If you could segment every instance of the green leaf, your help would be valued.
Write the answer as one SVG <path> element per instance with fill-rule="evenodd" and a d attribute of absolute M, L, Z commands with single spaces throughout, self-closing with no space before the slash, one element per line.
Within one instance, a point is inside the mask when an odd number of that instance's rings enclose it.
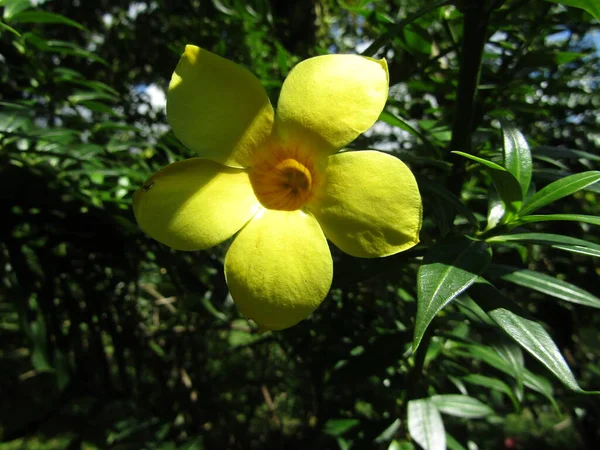
<path fill-rule="evenodd" d="M 489 314 L 498 324 L 502 328 L 527 351 L 544 365 L 560 380 L 570 389 L 576 391 L 583 391 L 578 384 L 575 378 L 559 350 L 544 328 L 538 323 L 520 316 L 507 309 L 499 308 L 489 312 Z"/>
<path fill-rule="evenodd" d="M 493 276 L 512 283 L 573 303 L 600 309 L 600 299 L 586 291 L 572 284 L 542 273 L 505 265 L 493 264 L 489 266 L 488 273 Z"/>
<path fill-rule="evenodd" d="M 374 439 L 374 442 L 378 444 L 384 443 L 390 441 L 396 434 L 400 427 L 401 423 L 400 419 L 395 419 L 381 434 Z"/>
<path fill-rule="evenodd" d="M 31 359 L 34 369 L 38 371 L 52 371 L 53 369 L 50 363 L 50 358 L 48 353 L 47 330 L 44 316 L 38 310 L 37 319 L 31 322 L 30 326 L 32 342 L 32 348 Z"/>
<path fill-rule="evenodd" d="M 544 222 L 551 221 L 574 221 L 596 225 L 600 225 L 600 217 L 596 216 L 585 215 L 575 214 L 552 214 L 548 215 L 530 215 L 516 219 L 511 225 L 520 225 L 528 223 Z"/>
<path fill-rule="evenodd" d="M 543 378 L 530 372 L 529 370 L 525 369 L 522 374 L 514 374 L 512 370 L 494 349 L 481 345 L 460 345 L 468 351 L 464 352 L 458 348 L 453 348 L 453 356 L 460 356 L 474 358 L 480 360 L 493 367 L 517 379 L 522 376 L 523 384 L 527 387 L 546 396 L 551 403 L 555 404 L 553 393 L 552 385 Z"/>
<path fill-rule="evenodd" d="M 501 223 L 503 217 L 504 217 L 506 212 L 504 204 L 500 198 L 498 194 L 496 189 L 490 189 L 488 196 L 488 206 L 487 221 L 486 230 L 492 229 Z"/>
<path fill-rule="evenodd" d="M 401 442 L 396 440 L 393 440 L 390 444 L 387 450 L 415 450 L 415 447 L 410 442 L 406 441 Z"/>
<path fill-rule="evenodd" d="M 219 0 L 212 0 L 212 2 L 216 9 L 224 14 L 231 16 L 236 14 L 236 10 L 229 7 Z"/>
<path fill-rule="evenodd" d="M 492 237 L 486 240 L 489 243 L 500 243 L 513 242 L 537 244 L 550 246 L 550 247 L 567 251 L 584 254 L 597 257 L 600 257 L 600 245 L 584 240 L 560 235 L 545 233 L 520 233 L 516 234 L 502 235 Z"/>
<path fill-rule="evenodd" d="M 464 152 L 456 151 L 452 151 L 454 153 L 477 162 L 485 166 L 492 179 L 498 193 L 505 207 L 505 214 L 503 218 L 503 222 L 508 221 L 517 214 L 522 203 L 523 197 L 522 191 L 519 182 L 513 175 L 503 167 L 495 163 Z"/>
<path fill-rule="evenodd" d="M 495 335 L 486 339 L 492 346 L 498 354 L 518 377 L 521 375 L 524 368 L 524 359 L 523 354 L 519 346 L 502 335 Z M 521 384 L 520 380 L 517 381 Z"/>
<path fill-rule="evenodd" d="M 427 399 L 413 400 L 408 402 L 408 429 L 411 437 L 415 441 L 425 450 L 445 450 L 446 446 L 446 439 L 444 425 L 440 414 L 436 407 Z"/>
<path fill-rule="evenodd" d="M 378 119 L 392 126 L 397 127 L 403 130 L 420 139 L 424 143 L 429 144 L 426 138 L 406 120 L 387 111 L 382 111 Z"/>
<path fill-rule="evenodd" d="M 498 379 L 479 374 L 471 374 L 461 378 L 465 382 L 501 392 L 505 394 L 510 398 L 514 405 L 516 410 L 518 406 L 518 402 L 511 389 L 510 386 L 503 381 Z"/>
<path fill-rule="evenodd" d="M 59 14 L 41 11 L 25 11 L 17 14 L 12 17 L 11 21 L 19 23 L 45 23 L 62 24 L 77 28 L 81 30 L 87 30 L 84 26 L 75 21 Z"/>
<path fill-rule="evenodd" d="M 515 178 L 520 183 L 523 199 L 528 192 L 532 174 L 532 156 L 527 142 L 524 137 L 514 125 L 507 123 L 502 126 L 503 144 L 504 166 Z"/>
<path fill-rule="evenodd" d="M 430 400 L 440 412 L 451 415 L 464 418 L 481 418 L 495 413 L 491 408 L 475 398 L 465 395 L 447 394 L 449 395 L 440 395 L 432 396 Z"/>
<path fill-rule="evenodd" d="M 466 448 L 459 443 L 456 439 L 451 436 L 450 434 L 446 433 L 446 440 L 447 448 L 450 450 L 466 450 Z"/>
<path fill-rule="evenodd" d="M 452 239 L 441 243 L 430 249 L 418 271 L 418 290 L 417 313 L 413 343 L 413 351 L 416 350 L 428 326 L 438 312 L 443 308 L 453 299 L 471 285 L 486 268 L 491 260 L 491 253 L 487 243 L 480 241 L 476 241 L 466 237 Z"/>
<path fill-rule="evenodd" d="M 519 215 L 522 217 L 530 214 L 540 208 L 559 199 L 574 193 L 600 180 L 600 172 L 596 171 L 590 171 L 572 175 L 556 181 L 548 185 L 531 197 L 525 201 Z"/>
<path fill-rule="evenodd" d="M 552 158 L 579 159 L 588 159 L 591 161 L 600 161 L 600 156 L 584 151 L 558 147 L 544 146 L 540 146 L 533 149 L 533 156 L 544 156 Z"/>
<path fill-rule="evenodd" d="M 0 31 L 2 30 L 6 30 L 20 37 L 21 35 L 20 33 L 13 28 L 6 24 L 0 21 Z"/>
<path fill-rule="evenodd" d="M 569 6 L 577 7 L 583 9 L 594 16 L 600 22 L 600 2 L 597 0 L 545 0 L 554 3 L 559 3 L 564 5 Z"/>
<path fill-rule="evenodd" d="M 30 0 L 0 0 L 0 7 L 4 7 L 3 19 L 7 20 L 11 20 L 13 16 L 19 13 L 32 7 Z"/>
<path fill-rule="evenodd" d="M 74 94 L 69 96 L 68 99 L 71 103 L 77 104 L 82 102 L 98 100 L 118 101 L 118 97 L 114 95 L 104 92 L 92 91 L 87 92 L 78 92 Z"/>
<path fill-rule="evenodd" d="M 382 34 L 366 49 L 362 53 L 363 56 L 373 56 L 382 47 L 388 43 L 392 37 L 399 35 L 404 27 L 424 15 L 438 8 L 451 3 L 451 0 L 437 0 L 439 1 L 429 2 L 416 12 L 407 16 L 401 20 L 391 25 L 386 32 Z"/>
<path fill-rule="evenodd" d="M 359 420 L 355 419 L 330 419 L 325 423 L 323 432 L 332 436 L 340 436 L 342 435 L 359 424 Z"/>
<path fill-rule="evenodd" d="M 426 29 L 425 29 L 415 22 L 403 28 L 402 35 L 407 48 L 412 53 L 416 51 L 430 56 L 432 48 L 432 40 Z"/>

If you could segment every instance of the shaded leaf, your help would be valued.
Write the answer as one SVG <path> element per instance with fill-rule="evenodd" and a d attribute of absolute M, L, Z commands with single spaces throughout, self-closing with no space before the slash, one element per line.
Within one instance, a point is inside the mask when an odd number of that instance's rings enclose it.
<path fill-rule="evenodd" d="M 439 184 L 423 179 L 424 180 L 418 179 L 420 189 L 425 192 L 429 192 L 434 195 L 440 198 L 440 200 L 452 205 L 455 209 L 457 213 L 461 214 L 466 219 L 476 228 L 478 227 L 478 222 L 476 218 L 469 208 L 455 195 L 444 187 Z"/>
<path fill-rule="evenodd" d="M 359 420 L 355 419 L 330 419 L 325 423 L 323 431 L 327 434 L 334 436 L 340 436 L 342 435 L 359 424 Z"/>
<path fill-rule="evenodd" d="M 43 23 L 62 24 L 77 28 L 81 30 L 85 30 L 85 27 L 79 23 L 60 14 L 41 11 L 24 11 L 14 15 L 11 19 L 12 22 L 25 23 Z"/>
<path fill-rule="evenodd" d="M 21 36 L 21 35 L 18 31 L 6 24 L 1 21 L 0 22 L 0 31 L 5 30 L 6 30 L 16 35 L 17 36 Z"/>

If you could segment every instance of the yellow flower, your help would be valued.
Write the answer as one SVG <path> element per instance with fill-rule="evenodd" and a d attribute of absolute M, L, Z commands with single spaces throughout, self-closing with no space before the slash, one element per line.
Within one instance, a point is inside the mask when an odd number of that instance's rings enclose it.
<path fill-rule="evenodd" d="M 283 84 L 276 116 L 264 89 L 252 74 L 240 66 L 198 47 L 188 45 L 171 79 L 167 99 L 167 115 L 174 132 L 183 143 L 203 157 L 173 163 L 153 175 L 134 196 L 134 213 L 141 228 L 156 240 L 178 250 L 202 250 L 221 243 L 238 232 L 225 258 L 225 277 L 232 296 L 242 314 L 256 322 L 263 329 L 284 329 L 301 321 L 317 308 L 328 293 L 332 280 L 333 264 L 326 238 L 346 253 L 359 257 L 381 257 L 405 250 L 417 244 L 422 215 L 421 198 L 413 175 L 401 161 L 387 154 L 374 151 L 335 153 L 372 126 L 380 114 L 387 100 L 389 80 L 386 61 L 352 55 L 325 55 L 304 60 L 293 69 Z"/>

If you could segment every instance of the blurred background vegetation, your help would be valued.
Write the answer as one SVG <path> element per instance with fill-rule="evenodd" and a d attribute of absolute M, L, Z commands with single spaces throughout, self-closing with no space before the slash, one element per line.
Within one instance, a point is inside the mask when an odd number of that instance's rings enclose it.
<path fill-rule="evenodd" d="M 540 0 L 473 1 L 361 0 L 140 0 L 0 0 L 0 279 L 0 449 L 350 449 L 419 449 L 408 430 L 407 405 L 410 400 L 441 394 L 469 394 L 471 409 L 442 407 L 448 449 L 600 449 L 600 403 L 593 397 L 571 392 L 536 360 L 491 328 L 469 306 L 467 297 L 446 307 L 432 325 L 425 351 L 415 357 L 410 351 L 415 319 L 417 271 L 426 248 L 444 238 L 468 234 L 485 220 L 491 183 L 480 167 L 448 152 L 458 149 L 499 161 L 502 144 L 500 121 L 509 121 L 525 135 L 534 158 L 533 182 L 540 187 L 569 174 L 600 167 L 600 24 L 585 10 Z M 176 252 L 142 235 L 131 211 L 131 194 L 157 169 L 192 154 L 177 141 L 166 123 L 164 93 L 185 44 L 196 44 L 248 67 L 262 81 L 275 105 L 285 75 L 300 59 L 324 53 L 362 53 L 388 58 L 391 88 L 389 103 L 376 126 L 351 145 L 357 149 L 373 148 L 392 152 L 410 165 L 417 176 L 426 207 L 421 246 L 410 252 L 379 260 L 359 260 L 334 251 L 335 277 L 331 294 L 311 318 L 288 330 L 260 335 L 237 311 L 225 286 L 222 261 L 227 245 L 196 253 Z M 559 301 L 546 293 L 497 278 L 499 288 L 547 329 L 584 389 L 600 389 L 600 317 L 594 309 Z M 494 247 L 494 262 L 539 271 L 598 294 L 600 266 L 594 257 L 541 245 L 505 242 Z M 546 208 L 547 213 L 600 215 L 599 186 L 595 184 Z M 600 244 L 595 225 L 566 221 L 531 224 L 528 230 L 572 236 Z M 477 77 L 477 43 L 484 44 L 479 83 L 474 102 L 466 102 L 465 80 Z"/>

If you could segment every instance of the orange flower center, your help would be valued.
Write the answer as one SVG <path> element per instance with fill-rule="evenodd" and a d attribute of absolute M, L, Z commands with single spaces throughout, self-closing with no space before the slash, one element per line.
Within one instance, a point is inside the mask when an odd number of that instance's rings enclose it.
<path fill-rule="evenodd" d="M 263 206 L 269 209 L 290 211 L 300 209 L 311 196 L 315 186 L 315 174 L 313 165 L 308 159 L 303 157 L 297 151 L 285 149 L 278 149 L 274 151 L 266 151 L 250 171 L 250 179 L 257 198 Z"/>

